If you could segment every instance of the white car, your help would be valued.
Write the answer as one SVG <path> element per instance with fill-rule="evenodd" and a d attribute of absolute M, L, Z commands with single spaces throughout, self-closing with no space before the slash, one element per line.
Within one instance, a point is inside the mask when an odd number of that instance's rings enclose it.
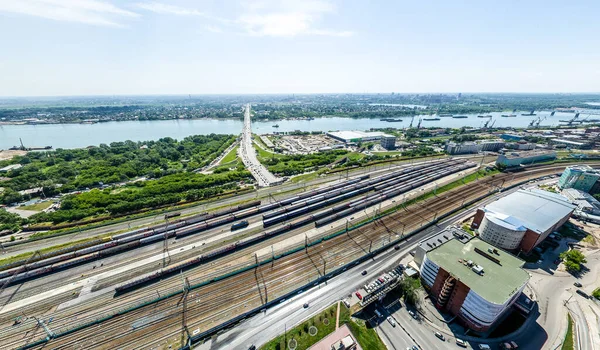
<path fill-rule="evenodd" d="M 392 316 L 388 316 L 387 319 L 388 322 L 394 327 L 396 326 L 396 322 Z"/>

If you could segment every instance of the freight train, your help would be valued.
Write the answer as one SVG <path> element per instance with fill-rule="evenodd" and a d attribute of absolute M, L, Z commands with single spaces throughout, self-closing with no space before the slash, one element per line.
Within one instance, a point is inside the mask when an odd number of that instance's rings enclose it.
<path fill-rule="evenodd" d="M 270 210 L 303 199 L 368 179 L 368 174 L 360 177 L 334 185 L 310 191 L 273 203 L 260 206 L 261 201 L 254 201 L 212 213 L 205 213 L 182 219 L 175 220 L 170 223 L 141 228 L 130 231 L 100 240 L 94 240 L 83 245 L 85 249 L 72 249 L 81 247 L 80 245 L 65 249 L 52 254 L 44 255 L 39 259 L 33 261 L 23 260 L 14 262 L 9 265 L 0 266 L 0 270 L 5 269 L 0 274 L 0 286 L 3 286 L 60 270 L 78 264 L 109 256 L 121 252 L 152 242 L 173 237 L 179 238 L 215 227 L 226 224 Z M 61 264 L 61 262 L 71 260 L 68 264 Z"/>

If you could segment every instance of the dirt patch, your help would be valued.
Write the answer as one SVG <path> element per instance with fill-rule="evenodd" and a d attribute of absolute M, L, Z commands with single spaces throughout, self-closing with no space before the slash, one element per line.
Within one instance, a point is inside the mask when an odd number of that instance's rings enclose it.
<path fill-rule="evenodd" d="M 26 152 L 28 151 L 16 150 L 4 150 L 0 151 L 0 161 L 4 160 L 8 160 L 11 159 L 16 156 L 22 156 L 28 153 Z"/>

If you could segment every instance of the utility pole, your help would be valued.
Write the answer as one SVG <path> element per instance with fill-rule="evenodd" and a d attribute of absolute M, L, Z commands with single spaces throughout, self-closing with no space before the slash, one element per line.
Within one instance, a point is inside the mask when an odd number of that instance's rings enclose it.
<path fill-rule="evenodd" d="M 47 336 L 49 339 L 53 339 L 55 337 L 55 333 L 51 331 L 44 321 L 39 319 L 35 317 L 33 317 L 36 321 L 38 326 L 42 327 L 45 332 L 46 332 Z"/>
<path fill-rule="evenodd" d="M 188 346 L 191 341 L 191 336 L 188 329 L 187 324 L 186 311 L 187 313 L 187 299 L 189 292 L 190 287 L 188 278 L 186 276 L 184 279 L 182 274 L 183 284 L 183 291 L 182 300 L 183 304 L 182 315 L 182 326 L 180 344 L 182 348 L 186 343 Z M 188 337 L 186 342 L 184 342 L 186 332 Z"/>

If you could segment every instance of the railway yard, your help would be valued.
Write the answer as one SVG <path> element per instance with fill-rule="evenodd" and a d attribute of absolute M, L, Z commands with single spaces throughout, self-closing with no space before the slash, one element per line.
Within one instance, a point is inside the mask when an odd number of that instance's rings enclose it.
<path fill-rule="evenodd" d="M 2 348 L 78 348 L 83 349 L 180 348 L 209 334 L 211 329 L 251 310 L 259 309 L 298 288 L 323 282 L 332 271 L 343 268 L 358 258 L 401 238 L 444 215 L 503 187 L 560 172 L 564 165 L 541 165 L 525 169 L 521 172 L 496 174 L 415 203 L 403 205 L 407 196 L 417 197 L 425 186 L 455 178 L 459 173 L 476 171 L 476 164 L 463 159 L 446 159 L 401 166 L 376 175 L 361 174 L 321 187 L 275 200 L 255 200 L 213 212 L 172 219 L 169 223 L 137 229 L 88 243 L 79 249 L 49 256 L 36 256 L 28 261 L 6 266 L 0 272 L 0 335 Z"/>

